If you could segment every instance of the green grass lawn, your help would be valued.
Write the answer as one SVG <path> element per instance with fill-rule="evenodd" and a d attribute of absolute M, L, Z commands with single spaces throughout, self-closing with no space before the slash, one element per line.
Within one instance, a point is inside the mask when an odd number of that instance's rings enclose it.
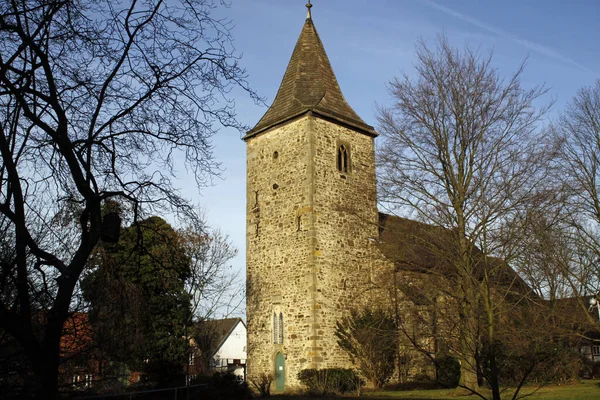
<path fill-rule="evenodd" d="M 587 380 L 578 384 L 574 384 L 557 386 L 547 386 L 540 388 L 533 386 L 528 386 L 522 389 L 519 395 L 522 396 L 534 392 L 531 396 L 527 396 L 527 399 L 536 400 L 596 400 L 600 399 L 600 381 L 596 380 Z M 372 392 L 365 393 L 365 397 L 373 399 L 386 399 L 423 400 L 428 399 L 445 400 L 480 399 L 476 396 L 458 396 L 454 390 L 414 390 L 416 391 Z M 511 399 L 514 391 L 507 391 L 502 398 Z"/>
<path fill-rule="evenodd" d="M 577 384 L 573 384 L 557 386 L 546 386 L 539 389 L 533 386 L 526 387 L 521 390 L 520 396 L 537 391 L 533 394 L 525 398 L 529 400 L 600 400 L 600 380 L 587 380 Z M 477 396 L 463 396 L 457 395 L 455 390 L 415 390 L 411 391 L 366 391 L 360 399 L 373 400 L 380 399 L 425 400 L 430 399 L 435 400 L 476 400 L 481 399 Z M 281 395 L 283 396 L 274 396 L 274 399 L 281 400 L 330 400 L 343 398 L 344 399 L 359 399 L 351 395 L 340 397 L 310 397 Z M 506 392 L 503 398 L 512 399 L 512 392 Z"/>

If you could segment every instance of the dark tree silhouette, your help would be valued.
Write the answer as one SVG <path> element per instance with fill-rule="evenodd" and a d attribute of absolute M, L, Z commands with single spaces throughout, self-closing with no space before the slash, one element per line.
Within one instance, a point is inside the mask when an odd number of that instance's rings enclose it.
<path fill-rule="evenodd" d="M 110 198 L 131 206 L 135 220 L 143 212 L 172 211 L 193 217 L 193 209 L 178 193 L 173 184 L 175 160 L 182 160 L 201 186 L 217 169 L 211 154 L 210 137 L 222 126 L 237 126 L 230 91 L 237 88 L 256 98 L 248 86 L 231 44 L 230 22 L 213 17 L 214 8 L 223 3 L 209 0 L 137 1 L 6 0 L 0 4 L 0 226 L 3 233 L 3 246 L 13 249 L 2 261 L 0 276 L 0 327 L 19 342 L 28 358 L 35 376 L 35 385 L 38 398 L 56 398 L 61 331 L 87 260 L 99 239 L 114 224 L 102 214 L 102 203 Z"/>
<path fill-rule="evenodd" d="M 161 218 L 151 217 L 126 228 L 117 244 L 104 243 L 96 248 L 91 260 L 96 265 L 82 281 L 83 295 L 90 303 L 89 315 L 94 328 L 95 344 L 105 355 L 107 360 L 125 363 L 131 370 L 153 373 L 160 385 L 170 384 L 172 379 L 182 375 L 181 367 L 187 359 L 185 335 L 190 313 L 190 297 L 185 289 L 185 283 L 191 274 L 191 260 L 185 254 L 183 237 Z"/>

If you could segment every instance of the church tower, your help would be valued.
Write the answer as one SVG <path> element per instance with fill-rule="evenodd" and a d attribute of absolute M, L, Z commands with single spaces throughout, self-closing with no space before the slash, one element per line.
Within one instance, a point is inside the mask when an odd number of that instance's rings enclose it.
<path fill-rule="evenodd" d="M 348 357 L 338 346 L 334 332 L 337 321 L 359 302 L 364 300 L 366 283 L 369 278 L 371 242 L 377 235 L 377 218 L 374 143 L 376 132 L 357 115 L 344 98 L 312 19 L 310 1 L 307 17 L 274 101 L 260 121 L 244 137 L 247 147 L 247 293 L 248 375 L 250 380 L 264 373 L 275 376 L 273 390 L 281 391 L 298 385 L 297 373 L 305 368 L 352 367 Z"/>

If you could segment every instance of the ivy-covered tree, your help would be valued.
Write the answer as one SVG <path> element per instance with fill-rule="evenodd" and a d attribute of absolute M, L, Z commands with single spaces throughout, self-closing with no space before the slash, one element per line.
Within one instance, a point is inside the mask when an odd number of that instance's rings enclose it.
<path fill-rule="evenodd" d="M 365 309 L 359 311 L 355 310 L 351 311 L 350 315 L 337 322 L 335 333 L 338 339 L 338 344 L 350 357 L 353 363 L 357 364 L 361 373 L 373 387 L 380 388 L 389 380 L 394 370 L 397 353 L 397 346 L 398 334 L 397 325 L 394 318 L 381 309 Z"/>
<path fill-rule="evenodd" d="M 151 217 L 125 228 L 117 244 L 104 243 L 99 246 L 92 260 L 92 271 L 83 281 L 84 296 L 90 304 L 90 317 L 95 329 L 97 344 L 109 360 L 125 363 L 131 370 L 155 373 L 161 378 L 159 384 L 168 382 L 173 373 L 180 373 L 186 357 L 185 327 L 189 320 L 190 300 L 185 288 L 185 283 L 190 274 L 190 258 L 185 254 L 182 236 L 160 217 Z"/>

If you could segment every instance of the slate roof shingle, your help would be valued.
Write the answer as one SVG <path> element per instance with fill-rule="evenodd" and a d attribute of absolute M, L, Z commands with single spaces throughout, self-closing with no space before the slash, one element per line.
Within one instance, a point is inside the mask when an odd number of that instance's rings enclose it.
<path fill-rule="evenodd" d="M 456 255 L 454 234 L 451 230 L 396 216 L 379 213 L 379 238 L 378 247 L 386 258 L 393 261 L 400 270 L 424 273 L 430 273 L 451 278 L 455 278 L 457 271 L 453 260 Z M 473 254 L 474 258 L 473 273 L 477 279 L 482 279 L 485 270 L 491 273 L 490 278 L 492 285 L 509 289 L 513 293 L 523 295 L 534 295 L 531 289 L 525 282 L 504 260 L 490 256 L 486 257 L 482 251 L 475 246 Z"/>
<path fill-rule="evenodd" d="M 244 324 L 241 318 L 225 318 L 227 319 L 211 320 L 205 320 L 197 322 L 199 330 L 202 334 L 202 337 L 195 337 L 196 343 L 202 343 L 203 346 L 210 348 L 211 356 L 216 353 L 231 334 L 238 323 Z"/>
<path fill-rule="evenodd" d="M 248 132 L 242 139 L 246 140 L 272 127 L 279 125 L 308 112 L 312 112 L 318 116 L 338 122 L 369 136 L 377 136 L 373 127 L 365 123 L 348 104 L 344 98 L 322 43 L 311 18 L 307 18 L 297 42 L 276 96 L 271 106 L 253 129 Z"/>

